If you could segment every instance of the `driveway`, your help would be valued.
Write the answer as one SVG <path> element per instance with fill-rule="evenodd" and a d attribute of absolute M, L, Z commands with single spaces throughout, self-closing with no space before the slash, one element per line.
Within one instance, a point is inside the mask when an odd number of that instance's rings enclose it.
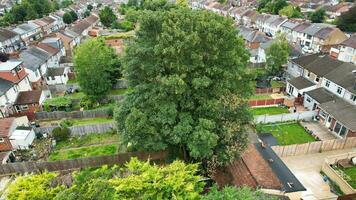
<path fill-rule="evenodd" d="M 296 156 L 283 157 L 281 158 L 284 162 L 298 179 L 304 186 L 308 190 L 303 194 L 306 196 L 311 194 L 316 199 L 336 199 L 336 195 L 330 192 L 330 186 L 325 182 L 320 174 L 320 171 L 326 157 L 350 152 L 356 152 L 356 148 L 352 149 L 346 149 L 321 153 L 304 155 Z M 310 199 L 314 199 L 312 197 L 308 196 Z"/>

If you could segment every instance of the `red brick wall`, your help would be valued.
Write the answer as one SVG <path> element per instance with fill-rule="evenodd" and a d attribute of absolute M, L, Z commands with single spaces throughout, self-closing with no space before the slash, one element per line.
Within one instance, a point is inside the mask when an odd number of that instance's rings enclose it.
<path fill-rule="evenodd" d="M 356 131 L 353 131 L 349 130 L 347 136 L 348 137 L 356 137 Z"/>

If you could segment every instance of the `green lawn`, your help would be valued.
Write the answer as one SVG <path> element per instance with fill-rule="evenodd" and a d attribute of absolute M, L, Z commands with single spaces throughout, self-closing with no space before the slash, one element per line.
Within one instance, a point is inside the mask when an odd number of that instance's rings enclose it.
<path fill-rule="evenodd" d="M 68 159 L 81 158 L 106 155 L 111 155 L 116 154 L 118 149 L 118 145 L 116 144 L 109 144 L 111 145 L 94 146 L 84 147 L 76 149 L 67 149 L 57 150 L 50 154 L 49 159 L 51 161 L 64 160 Z"/>
<path fill-rule="evenodd" d="M 251 95 L 250 100 L 259 100 L 269 99 L 273 98 L 269 95 L 271 94 L 257 94 L 252 96 Z"/>
<path fill-rule="evenodd" d="M 254 116 L 261 115 L 274 115 L 286 113 L 289 113 L 288 109 L 284 107 L 256 107 L 258 108 L 253 108 L 252 107 L 251 112 Z"/>
<path fill-rule="evenodd" d="M 271 81 L 271 86 L 272 88 L 276 88 L 285 87 L 285 83 L 284 83 L 280 81 L 273 81 L 275 80 Z"/>
<path fill-rule="evenodd" d="M 127 93 L 131 90 L 127 88 L 123 88 L 125 89 L 117 89 L 111 90 L 109 94 L 112 95 L 122 95 Z"/>
<path fill-rule="evenodd" d="M 342 170 L 347 176 L 346 180 L 355 190 L 356 188 L 356 168 L 354 165 L 354 167 L 343 169 L 339 169 Z"/>
<path fill-rule="evenodd" d="M 74 137 L 67 139 L 69 140 L 58 142 L 56 145 L 56 150 L 59 150 L 69 148 L 73 148 L 86 146 L 90 145 L 105 144 L 115 142 L 119 143 L 119 135 L 115 132 L 106 132 L 108 133 L 94 134 L 89 134 L 85 136 L 79 137 Z"/>
<path fill-rule="evenodd" d="M 74 92 L 74 93 L 66 95 L 64 96 L 70 99 L 81 99 L 87 96 L 82 92 Z"/>
<path fill-rule="evenodd" d="M 69 120 L 73 122 L 73 126 L 84 125 L 93 124 L 97 124 L 104 123 L 113 122 L 113 119 L 109 118 L 84 118 L 80 119 L 71 119 Z"/>
<path fill-rule="evenodd" d="M 309 134 L 306 131 L 300 124 L 296 123 L 292 123 L 288 124 L 282 124 L 270 125 L 272 124 L 264 125 L 258 125 L 257 128 L 259 132 L 266 133 L 271 133 L 277 140 L 280 146 L 281 145 L 301 144 L 309 142 L 312 142 L 316 140 Z"/>

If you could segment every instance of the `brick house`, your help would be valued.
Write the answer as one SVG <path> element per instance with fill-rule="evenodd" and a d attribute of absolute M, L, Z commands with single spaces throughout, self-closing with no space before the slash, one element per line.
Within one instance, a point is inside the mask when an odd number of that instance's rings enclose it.
<path fill-rule="evenodd" d="M 25 115 L 28 113 L 33 113 L 37 111 L 42 109 L 42 105 L 45 100 L 50 97 L 46 91 L 38 90 L 34 90 L 32 91 L 26 91 L 20 92 L 16 100 L 13 105 L 15 112 L 19 115 Z"/>

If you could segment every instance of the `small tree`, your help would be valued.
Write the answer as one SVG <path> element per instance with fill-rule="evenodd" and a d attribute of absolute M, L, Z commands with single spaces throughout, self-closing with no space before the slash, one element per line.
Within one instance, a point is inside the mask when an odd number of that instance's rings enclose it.
<path fill-rule="evenodd" d="M 321 8 L 317 9 L 316 11 L 309 14 L 309 19 L 314 23 L 320 23 L 324 21 L 326 14 L 326 13 L 325 9 Z"/>
<path fill-rule="evenodd" d="M 283 64 L 287 63 L 288 55 L 289 57 L 290 48 L 287 40 L 285 36 L 286 35 L 279 34 L 271 46 L 267 48 L 266 53 L 266 57 L 267 75 L 270 76 L 274 76 L 281 72 L 282 66 Z"/>
<path fill-rule="evenodd" d="M 99 15 L 101 23 L 106 27 L 110 27 L 112 23 L 116 21 L 117 19 L 117 18 L 113 11 L 110 7 L 106 6 L 103 10 L 100 11 Z"/>
<path fill-rule="evenodd" d="M 65 127 L 56 127 L 54 130 L 53 128 L 52 135 L 56 141 L 64 141 L 68 139 L 70 135 L 70 131 L 69 128 Z"/>
<path fill-rule="evenodd" d="M 87 10 L 92 11 L 93 7 L 90 3 L 88 6 L 87 4 Z"/>
<path fill-rule="evenodd" d="M 66 12 L 63 16 L 63 22 L 66 24 L 71 24 L 73 21 L 72 15 L 71 14 L 67 12 L 67 14 Z"/>
<path fill-rule="evenodd" d="M 71 15 L 72 19 L 73 22 L 77 20 L 78 20 L 78 16 L 74 11 L 70 11 L 69 14 Z"/>
<path fill-rule="evenodd" d="M 285 7 L 279 11 L 279 15 L 286 16 L 289 18 L 298 18 L 302 17 L 302 15 L 301 11 L 299 7 L 295 7 L 291 5 L 289 5 Z"/>

